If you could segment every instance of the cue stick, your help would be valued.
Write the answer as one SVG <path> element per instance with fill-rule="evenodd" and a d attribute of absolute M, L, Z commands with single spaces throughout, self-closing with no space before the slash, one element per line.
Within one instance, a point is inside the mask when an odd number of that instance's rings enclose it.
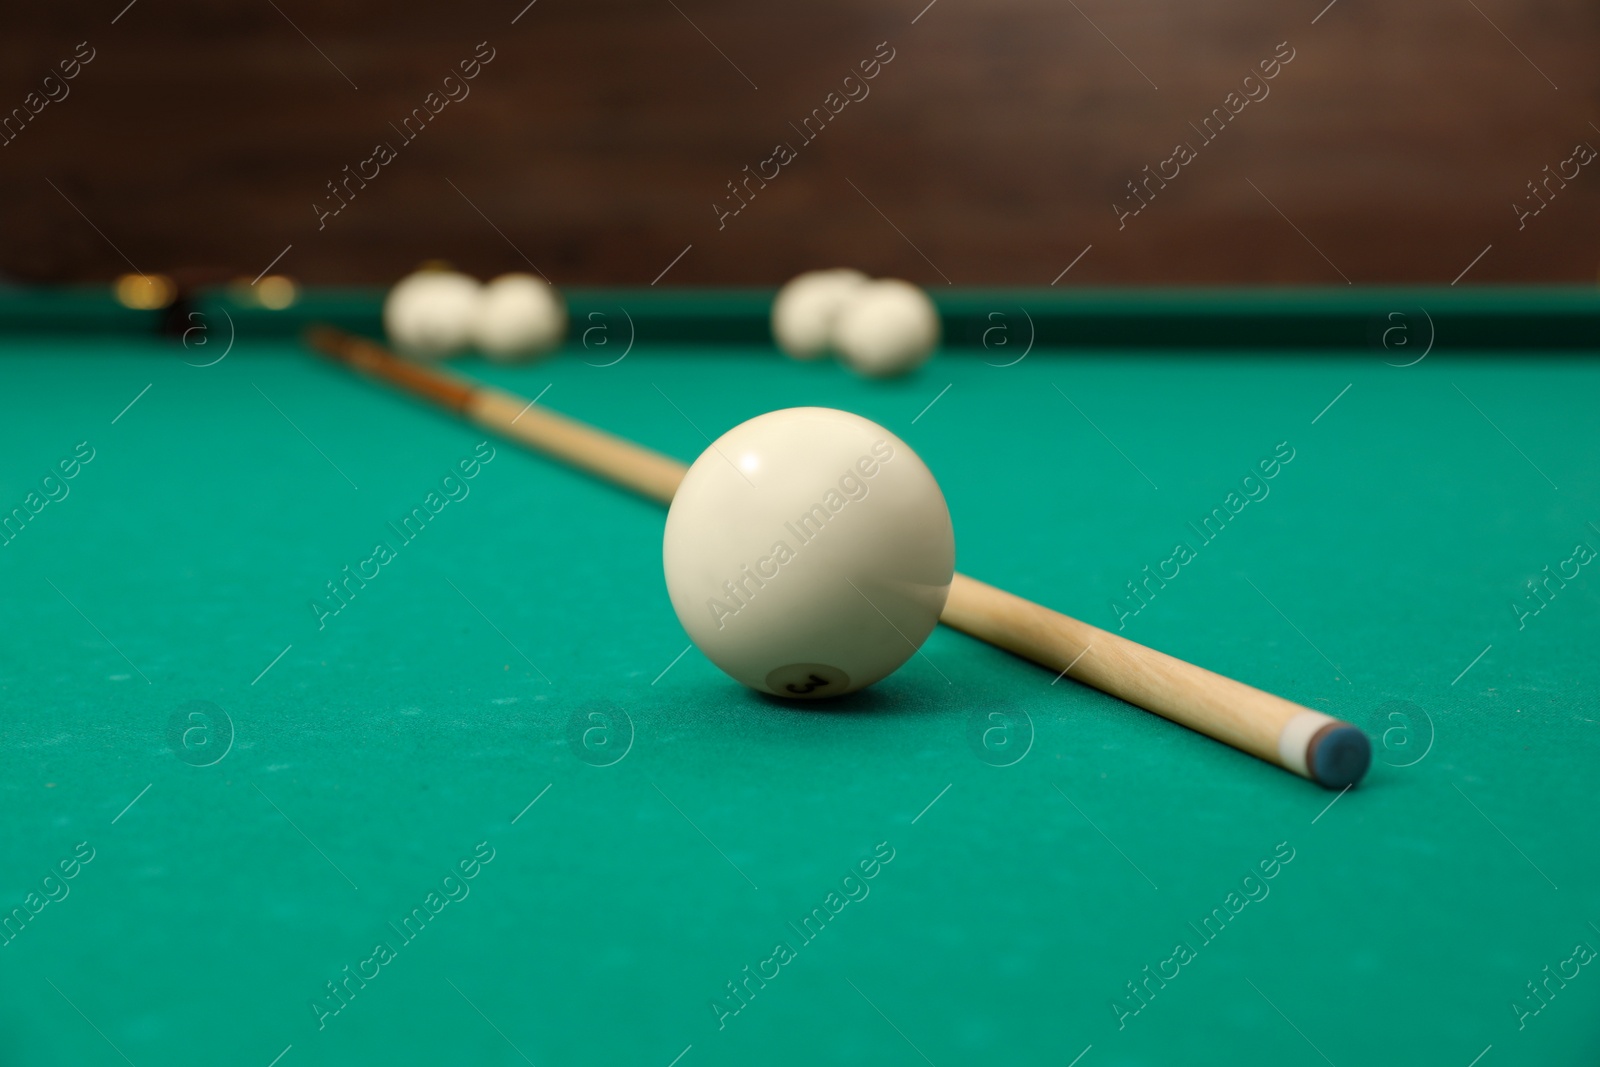
<path fill-rule="evenodd" d="M 1341 789 L 1358 783 L 1370 763 L 1370 742 L 1362 731 L 1350 724 L 1141 645 L 956 572 L 941 619 L 946 625 L 1086 684 L 1330 788 Z M 669 505 L 688 465 L 523 399 L 452 373 L 402 360 L 373 342 L 323 325 L 308 329 L 307 344 L 328 357 L 452 411 L 474 423 L 651 499 Z"/>

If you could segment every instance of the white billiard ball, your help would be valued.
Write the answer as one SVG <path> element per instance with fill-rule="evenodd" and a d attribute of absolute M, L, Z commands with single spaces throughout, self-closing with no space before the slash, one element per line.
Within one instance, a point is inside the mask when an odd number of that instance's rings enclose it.
<path fill-rule="evenodd" d="M 676 614 L 696 646 L 725 673 L 751 688 L 783 698 L 818 698 L 854 692 L 887 676 L 914 654 L 934 627 L 946 603 L 954 570 L 954 538 L 947 504 L 930 470 L 905 442 L 875 423 L 845 411 L 807 406 L 776 411 L 746 421 L 721 436 L 693 463 L 677 490 L 666 521 L 663 556 L 667 587 Z"/>
<path fill-rule="evenodd" d="M 852 291 L 868 281 L 867 276 L 858 271 L 842 268 L 807 272 L 794 278 L 779 290 L 772 308 L 771 325 L 774 338 L 780 349 L 793 358 L 805 360 L 817 359 L 829 351 L 831 330 L 839 308 Z"/>
<path fill-rule="evenodd" d="M 870 377 L 889 377 L 907 373 L 925 362 L 939 343 L 940 323 L 935 305 L 919 286 L 897 279 L 882 279 L 867 283 L 851 291 L 839 310 L 833 326 L 832 345 L 844 361 L 857 372 Z"/>
<path fill-rule="evenodd" d="M 383 307 L 383 320 L 386 333 L 395 347 L 407 355 L 424 358 L 441 358 L 463 350 L 470 343 L 473 325 L 478 315 L 481 284 L 469 276 L 450 270 L 421 270 L 406 276 L 389 291 Z"/>
<path fill-rule="evenodd" d="M 495 278 L 483 287 L 473 333 L 474 345 L 487 357 L 498 360 L 529 358 L 549 352 L 560 345 L 565 336 L 567 321 L 565 305 L 557 291 L 542 278 L 524 273 L 511 273 Z"/>

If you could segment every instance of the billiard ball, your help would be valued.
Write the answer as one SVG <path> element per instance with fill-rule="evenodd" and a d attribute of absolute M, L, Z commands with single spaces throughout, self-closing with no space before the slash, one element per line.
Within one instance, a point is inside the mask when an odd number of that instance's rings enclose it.
<path fill-rule="evenodd" d="M 385 331 L 395 346 L 406 354 L 423 358 L 439 358 L 459 352 L 469 343 L 479 307 L 480 283 L 467 275 L 448 270 L 420 270 L 405 277 L 388 292 L 383 309 Z"/>
<path fill-rule="evenodd" d="M 859 373 L 871 377 L 891 377 L 914 370 L 927 360 L 939 342 L 940 328 L 938 314 L 931 300 L 920 287 L 898 279 L 882 279 L 867 283 L 850 292 L 840 308 L 833 324 L 832 344 L 846 364 Z"/>
<path fill-rule="evenodd" d="M 937 623 L 952 584 L 955 543 L 947 504 L 930 470 L 906 443 L 883 427 L 845 411 L 804 406 L 776 411 L 745 421 L 720 437 L 690 466 L 673 498 L 665 525 L 663 554 L 666 583 L 674 611 L 695 645 L 721 670 L 750 688 L 781 697 L 812 699 L 854 692 L 887 676 L 915 653 Z"/>
<path fill-rule="evenodd" d="M 779 348 L 795 359 L 812 360 L 825 355 L 829 351 L 831 329 L 840 306 L 852 291 L 869 280 L 861 272 L 844 268 L 806 272 L 796 277 L 781 288 L 774 301 L 771 318 L 772 331 Z"/>
<path fill-rule="evenodd" d="M 559 346 L 565 335 L 567 316 L 564 302 L 554 288 L 540 277 L 524 273 L 509 273 L 493 279 L 483 287 L 476 319 L 472 326 L 475 347 L 488 358 L 507 361 L 544 354 Z"/>

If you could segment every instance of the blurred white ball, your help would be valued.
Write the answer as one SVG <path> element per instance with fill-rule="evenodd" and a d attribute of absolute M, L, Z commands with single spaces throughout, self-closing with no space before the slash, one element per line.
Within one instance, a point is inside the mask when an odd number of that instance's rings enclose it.
<path fill-rule="evenodd" d="M 394 346 L 408 355 L 424 358 L 440 358 L 461 351 L 469 344 L 479 308 L 481 284 L 465 274 L 446 270 L 424 270 L 407 275 L 388 292 L 383 309 L 383 321 L 386 333 Z"/>
<path fill-rule="evenodd" d="M 817 359 L 829 351 L 831 330 L 840 307 L 853 291 L 868 282 L 867 276 L 856 270 L 842 268 L 806 272 L 789 281 L 777 294 L 772 309 L 772 331 L 779 348 L 793 358 L 805 360 Z"/>
<path fill-rule="evenodd" d="M 888 377 L 907 373 L 925 362 L 940 342 L 940 322 L 934 303 L 920 287 L 899 279 L 881 279 L 858 286 L 849 292 L 833 323 L 832 346 L 852 369 L 868 377 Z"/>
<path fill-rule="evenodd" d="M 544 354 L 559 346 L 564 338 L 567 324 L 566 308 L 560 294 L 542 278 L 524 273 L 510 273 L 495 278 L 483 287 L 473 337 L 476 348 L 488 358 L 507 361 Z"/>

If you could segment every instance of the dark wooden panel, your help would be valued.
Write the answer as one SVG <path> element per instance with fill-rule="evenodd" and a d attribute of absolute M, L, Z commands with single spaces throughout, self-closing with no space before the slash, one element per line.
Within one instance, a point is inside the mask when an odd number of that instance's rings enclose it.
<path fill-rule="evenodd" d="M 424 258 L 442 257 L 483 275 L 534 263 L 556 283 L 647 283 L 692 244 L 665 279 L 672 283 L 774 283 L 809 266 L 845 264 L 934 284 L 1046 284 L 1092 243 L 1063 283 L 1450 281 L 1487 248 L 1466 281 L 1594 281 L 1600 260 L 1600 166 L 1585 166 L 1520 230 L 1512 205 L 1582 140 L 1600 147 L 1600 11 L 1577 1 L 1427 0 L 1417 3 L 1146 3 L 938 0 L 756 4 L 687 0 L 587 4 L 550 0 L 488 4 L 137 1 L 82 5 L 31 5 L 9 14 L 0 47 L 0 110 L 16 107 L 84 39 L 96 58 L 0 152 L 0 270 L 22 279 L 63 280 L 189 267 L 253 276 L 290 244 L 280 268 L 313 282 L 388 281 Z M 393 129 L 482 40 L 495 51 L 464 99 L 447 105 L 410 144 Z M 793 128 L 885 40 L 895 57 L 809 144 Z M 1209 144 L 1193 128 L 1285 40 L 1295 56 Z M 397 155 L 321 230 L 313 204 L 384 140 Z M 1112 204 L 1186 139 L 1197 155 L 1120 229 Z M 720 229 L 713 203 L 784 141 L 797 155 Z"/>

